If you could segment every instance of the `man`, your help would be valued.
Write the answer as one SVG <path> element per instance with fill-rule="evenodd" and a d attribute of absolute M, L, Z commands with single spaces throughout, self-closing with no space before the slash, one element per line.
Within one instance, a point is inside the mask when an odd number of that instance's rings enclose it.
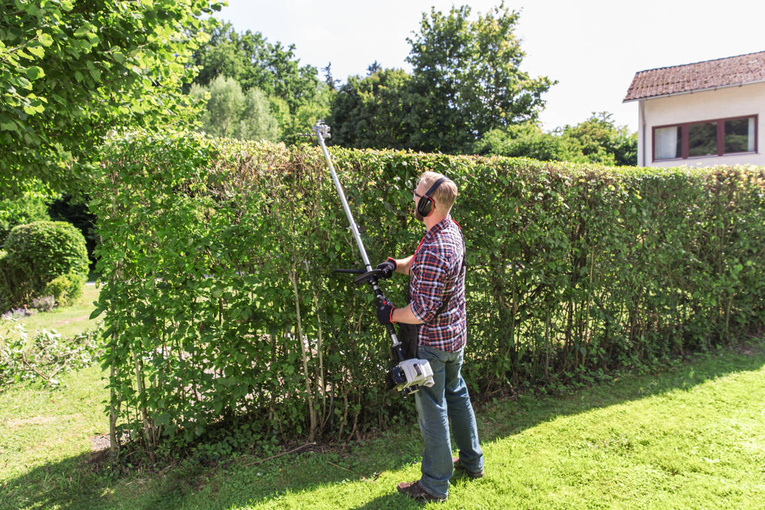
<path fill-rule="evenodd" d="M 412 498 L 423 501 L 444 501 L 448 495 L 449 481 L 455 469 L 463 471 L 473 478 L 483 477 L 483 456 L 479 441 L 474 413 L 461 369 L 467 334 L 465 306 L 465 246 L 460 227 L 451 219 L 450 212 L 457 196 L 457 187 L 453 181 L 436 172 L 425 172 L 421 176 L 413 197 L 417 219 L 424 222 L 427 230 L 414 254 L 404 259 L 389 259 L 377 266 L 387 278 L 394 272 L 410 276 L 409 292 L 410 302 L 405 308 L 396 308 L 389 304 L 379 307 L 377 313 L 379 322 L 384 325 L 391 323 L 418 324 L 418 358 L 428 360 L 433 370 L 435 384 L 431 387 L 421 387 L 415 395 L 420 427 L 425 445 L 421 469 L 422 475 L 419 481 L 399 484 L 396 490 Z M 452 458 L 449 421 L 460 456 Z"/>

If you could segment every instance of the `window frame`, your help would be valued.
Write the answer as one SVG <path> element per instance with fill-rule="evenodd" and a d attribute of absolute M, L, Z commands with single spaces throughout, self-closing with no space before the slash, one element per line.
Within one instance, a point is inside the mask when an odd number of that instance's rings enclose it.
<path fill-rule="evenodd" d="M 678 160 L 718 157 L 730 155 L 751 154 L 758 154 L 758 131 L 759 127 L 758 118 L 759 114 L 737 116 L 680 123 L 652 126 L 652 162 L 660 162 Z M 730 120 L 754 119 L 754 151 L 725 152 L 725 123 Z M 715 123 L 716 125 L 716 143 L 717 153 L 697 156 L 689 156 L 689 127 L 693 125 Z M 681 153 L 680 157 L 668 158 L 656 158 L 656 131 L 659 129 L 676 128 L 680 127 L 681 141 Z"/>

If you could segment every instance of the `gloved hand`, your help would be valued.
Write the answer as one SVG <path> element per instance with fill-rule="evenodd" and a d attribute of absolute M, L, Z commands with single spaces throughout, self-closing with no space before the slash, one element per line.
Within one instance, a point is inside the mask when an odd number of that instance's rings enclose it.
<path fill-rule="evenodd" d="M 391 277 L 397 266 L 397 264 L 395 260 L 389 257 L 387 260 L 377 265 L 376 269 L 383 271 L 380 276 L 383 280 Z"/>
<path fill-rule="evenodd" d="M 393 321 L 391 320 L 393 311 L 396 309 L 389 301 L 387 301 L 378 307 L 377 312 L 377 316 L 378 322 L 382 325 L 392 325 Z"/>

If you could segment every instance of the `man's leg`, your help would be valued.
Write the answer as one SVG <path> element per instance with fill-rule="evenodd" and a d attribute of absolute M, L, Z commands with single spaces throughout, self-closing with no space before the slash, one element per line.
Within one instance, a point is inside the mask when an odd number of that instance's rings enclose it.
<path fill-rule="evenodd" d="M 434 384 L 431 388 L 423 387 L 415 394 L 420 427 L 425 445 L 421 469 L 422 473 L 420 484 L 425 491 L 439 498 L 446 498 L 448 493 L 449 481 L 453 473 L 448 417 L 444 392 L 445 388 L 445 368 L 444 359 L 448 357 L 449 353 L 424 346 L 419 346 L 418 357 L 429 361 L 434 375 Z"/>
<path fill-rule="evenodd" d="M 467 385 L 461 375 L 461 368 L 463 360 L 463 350 L 460 350 L 451 362 L 445 364 L 445 398 L 448 410 L 448 416 L 451 421 L 453 435 L 459 451 L 460 462 L 470 473 L 480 473 L 483 469 L 484 464 L 482 451 L 480 446 L 475 416 L 469 396 Z"/>

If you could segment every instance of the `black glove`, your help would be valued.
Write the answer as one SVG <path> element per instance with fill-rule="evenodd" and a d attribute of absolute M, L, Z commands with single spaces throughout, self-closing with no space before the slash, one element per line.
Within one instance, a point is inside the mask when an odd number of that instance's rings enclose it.
<path fill-rule="evenodd" d="M 391 277 L 397 266 L 396 260 L 389 258 L 387 260 L 377 265 L 376 269 L 380 270 L 382 271 L 381 278 L 386 279 Z"/>
<path fill-rule="evenodd" d="M 391 319 L 393 310 L 397 309 L 388 301 L 378 307 L 377 312 L 377 316 L 378 322 L 382 325 L 392 325 L 393 323 Z"/>

